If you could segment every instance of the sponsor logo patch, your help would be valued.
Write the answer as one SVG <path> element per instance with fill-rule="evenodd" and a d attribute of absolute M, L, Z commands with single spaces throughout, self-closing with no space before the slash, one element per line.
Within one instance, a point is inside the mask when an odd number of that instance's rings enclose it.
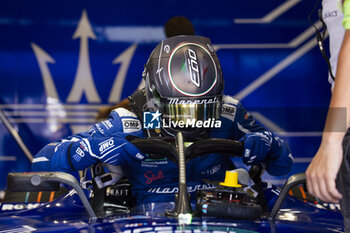
<path fill-rule="evenodd" d="M 1 206 L 1 210 L 4 211 L 22 210 L 27 209 L 32 209 L 36 208 L 45 204 L 46 203 L 32 203 L 20 204 L 22 203 L 15 204 L 11 204 L 3 203 L 5 204 L 0 204 Z"/>
<path fill-rule="evenodd" d="M 108 120 L 104 121 L 102 123 L 105 127 L 107 130 L 113 127 L 112 123 Z"/>
<path fill-rule="evenodd" d="M 78 147 L 75 152 L 77 152 L 75 153 L 81 157 L 84 157 L 85 155 L 84 151 L 79 147 Z"/>
<path fill-rule="evenodd" d="M 155 174 L 151 171 L 147 171 L 144 175 L 146 179 L 146 184 L 150 184 L 154 181 L 159 180 L 164 178 L 164 176 L 162 170 L 160 170 L 159 169 L 158 174 Z"/>
<path fill-rule="evenodd" d="M 168 72 L 170 83 L 175 89 L 175 90 L 184 95 L 193 97 L 197 96 L 202 96 L 210 92 L 215 86 L 218 80 L 218 76 L 217 67 L 211 53 L 209 52 L 207 48 L 199 44 L 195 43 L 183 43 L 174 48 L 169 57 L 168 68 Z M 189 79 L 185 81 L 185 84 L 180 80 L 176 77 L 180 74 Z M 173 57 L 183 57 L 183 62 L 180 62 Z M 201 57 L 200 62 L 199 61 L 198 57 Z M 207 82 L 203 82 L 204 78 Z M 188 83 L 190 85 L 186 85 Z"/>
<path fill-rule="evenodd" d="M 89 130 L 88 133 L 90 136 L 94 136 L 92 135 L 96 134 L 96 130 L 92 128 L 92 129 Z"/>
<path fill-rule="evenodd" d="M 77 154 L 75 154 L 71 157 L 74 157 L 72 158 L 78 162 L 80 161 L 82 157 Z"/>
<path fill-rule="evenodd" d="M 210 97 L 212 98 L 198 99 L 194 100 L 188 99 L 189 100 L 184 100 L 177 98 L 170 98 L 169 100 L 169 104 L 174 105 L 192 104 L 208 104 L 217 103 L 221 100 L 217 97 Z"/>
<path fill-rule="evenodd" d="M 84 141 L 80 141 L 80 149 L 81 147 L 84 151 L 88 152 L 89 151 L 87 146 L 85 142 Z"/>
<path fill-rule="evenodd" d="M 221 116 L 228 119 L 232 121 L 234 121 L 236 113 L 236 107 L 233 106 L 228 104 L 223 104 L 222 108 L 222 112 Z"/>
<path fill-rule="evenodd" d="M 100 123 L 95 124 L 96 127 L 101 134 L 104 135 L 104 131 L 100 125 Z"/>
<path fill-rule="evenodd" d="M 201 172 L 201 174 L 211 175 L 215 174 L 220 170 L 221 166 L 222 165 L 217 165 L 213 167 L 212 168 L 205 171 Z"/>
<path fill-rule="evenodd" d="M 111 138 L 109 139 L 104 141 L 98 144 L 99 146 L 99 150 L 101 154 L 101 155 L 105 153 L 111 149 L 115 147 L 114 140 L 115 139 Z"/>
<path fill-rule="evenodd" d="M 325 19 L 331 17 L 336 17 L 338 15 L 337 12 L 338 11 L 327 11 L 329 12 L 325 12 L 323 15 L 324 20 Z"/>
<path fill-rule="evenodd" d="M 140 160 L 144 159 L 144 156 L 142 154 L 138 153 L 136 154 L 136 158 L 140 159 Z"/>
<path fill-rule="evenodd" d="M 178 193 L 178 187 L 160 187 L 156 188 L 152 188 L 148 190 L 148 193 L 168 194 L 174 193 Z M 187 187 L 189 193 L 194 192 L 200 190 L 205 190 L 214 188 L 217 187 L 211 184 L 197 184 L 199 185 L 189 186 L 188 185 L 188 189 Z"/>
<path fill-rule="evenodd" d="M 137 131 L 141 130 L 141 122 L 139 120 L 135 119 L 122 119 L 123 128 L 123 132 L 128 133 L 136 132 Z"/>
<path fill-rule="evenodd" d="M 191 49 L 186 50 L 188 51 L 189 58 L 188 59 L 188 66 L 190 74 L 190 78 L 192 82 L 196 87 L 200 87 L 200 79 L 199 68 L 197 60 L 197 56 L 195 51 Z"/>
<path fill-rule="evenodd" d="M 127 196 L 129 192 L 129 189 L 127 188 L 122 189 L 120 188 L 115 188 L 107 187 L 106 192 L 106 196 L 115 196 L 113 197 Z"/>
<path fill-rule="evenodd" d="M 75 150 L 75 154 L 72 156 L 74 160 L 76 160 L 78 163 L 81 159 L 81 158 L 85 156 L 85 152 L 88 152 L 88 148 L 84 141 L 80 141 L 80 143 L 79 147 Z"/>
<path fill-rule="evenodd" d="M 141 166 L 144 167 L 157 167 L 163 165 L 167 165 L 168 163 L 167 159 L 162 160 L 158 159 L 160 160 L 150 160 L 142 161 Z"/>

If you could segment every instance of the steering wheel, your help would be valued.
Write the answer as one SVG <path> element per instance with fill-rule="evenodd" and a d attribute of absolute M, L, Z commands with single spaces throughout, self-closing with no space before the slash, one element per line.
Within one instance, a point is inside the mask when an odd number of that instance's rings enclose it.
<path fill-rule="evenodd" d="M 204 139 L 196 141 L 184 150 L 185 160 L 186 158 L 186 163 L 197 157 L 203 156 L 208 154 L 213 153 L 225 154 L 229 156 L 233 156 L 242 157 L 244 146 L 243 142 L 227 139 L 213 138 L 208 139 Z M 148 154 L 150 159 L 160 159 L 165 157 L 172 161 L 173 163 L 178 164 L 178 159 L 176 147 L 165 139 L 158 137 L 154 138 L 133 138 L 130 142 L 134 144 L 143 154 Z M 253 165 L 249 171 L 249 174 L 252 180 L 256 183 L 261 179 L 261 175 L 263 172 L 263 167 L 260 165 Z"/>
<path fill-rule="evenodd" d="M 202 156 L 206 154 L 213 153 L 227 154 L 228 155 L 242 157 L 243 149 L 243 143 L 234 140 L 214 138 L 210 138 L 196 141 L 184 150 L 186 161 L 187 162 L 197 157 Z M 132 143 L 143 153 L 149 155 L 151 159 L 158 159 L 166 157 L 176 164 L 178 163 L 177 151 L 175 146 L 165 141 L 160 138 L 136 138 L 129 141 Z"/>

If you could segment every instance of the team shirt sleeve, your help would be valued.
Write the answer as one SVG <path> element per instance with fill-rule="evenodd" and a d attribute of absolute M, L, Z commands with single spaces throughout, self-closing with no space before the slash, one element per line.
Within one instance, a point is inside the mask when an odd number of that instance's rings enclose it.
<path fill-rule="evenodd" d="M 346 30 L 350 29 L 350 0 L 345 0 L 343 6 L 344 19 L 343 20 L 343 25 Z"/>

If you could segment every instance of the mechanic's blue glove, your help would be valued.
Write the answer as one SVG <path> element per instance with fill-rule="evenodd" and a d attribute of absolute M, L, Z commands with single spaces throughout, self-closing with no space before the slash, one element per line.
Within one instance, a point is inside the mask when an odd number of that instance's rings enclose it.
<path fill-rule="evenodd" d="M 120 161 L 123 156 L 131 156 L 138 160 L 144 159 L 144 155 L 142 155 L 138 148 L 131 143 L 125 139 L 121 137 L 88 137 L 75 142 L 70 146 L 69 151 L 68 157 L 70 158 L 70 163 L 73 168 L 77 170 L 81 170 L 86 168 L 94 164 L 99 161 L 116 166 L 120 165 Z"/>
<path fill-rule="evenodd" d="M 289 172 L 292 166 L 293 161 L 290 150 L 288 146 L 283 140 L 279 138 L 274 136 L 271 132 L 267 131 L 258 132 L 249 133 L 239 140 L 244 142 L 244 147 L 243 162 L 249 165 L 257 165 L 261 164 L 265 165 L 266 170 L 269 174 L 273 175 L 278 176 L 285 174 Z"/>

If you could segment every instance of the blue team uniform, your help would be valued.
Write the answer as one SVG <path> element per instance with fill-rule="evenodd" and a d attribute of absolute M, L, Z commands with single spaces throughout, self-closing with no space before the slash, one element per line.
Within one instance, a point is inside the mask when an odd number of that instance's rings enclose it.
<path fill-rule="evenodd" d="M 108 120 L 95 124 L 90 130 L 69 137 L 58 142 L 47 145 L 35 156 L 32 167 L 35 171 L 57 171 L 72 172 L 83 169 L 99 161 L 120 167 L 132 185 L 132 193 L 138 204 L 156 202 L 173 201 L 174 195 L 178 190 L 178 167 L 174 163 L 167 159 L 152 160 L 143 155 L 130 143 L 124 138 L 128 135 L 139 137 L 145 137 L 142 127 L 142 123 L 132 111 L 120 108 L 112 111 Z M 267 171 L 274 174 L 287 173 L 292 167 L 292 158 L 288 146 L 280 139 L 255 122 L 254 118 L 249 115 L 241 103 L 229 96 L 224 96 L 221 119 L 221 128 L 210 128 L 208 134 L 209 138 L 221 138 L 239 140 L 248 135 L 258 136 L 264 138 L 266 133 L 266 144 L 270 143 L 269 162 L 267 166 Z M 224 181 L 225 171 L 229 169 L 232 162 L 228 156 L 217 154 L 210 154 L 191 160 L 186 166 L 188 190 L 191 194 L 198 190 L 212 188 L 213 186 L 203 182 L 203 179 L 217 180 Z M 249 165 L 249 158 L 245 160 Z"/>

